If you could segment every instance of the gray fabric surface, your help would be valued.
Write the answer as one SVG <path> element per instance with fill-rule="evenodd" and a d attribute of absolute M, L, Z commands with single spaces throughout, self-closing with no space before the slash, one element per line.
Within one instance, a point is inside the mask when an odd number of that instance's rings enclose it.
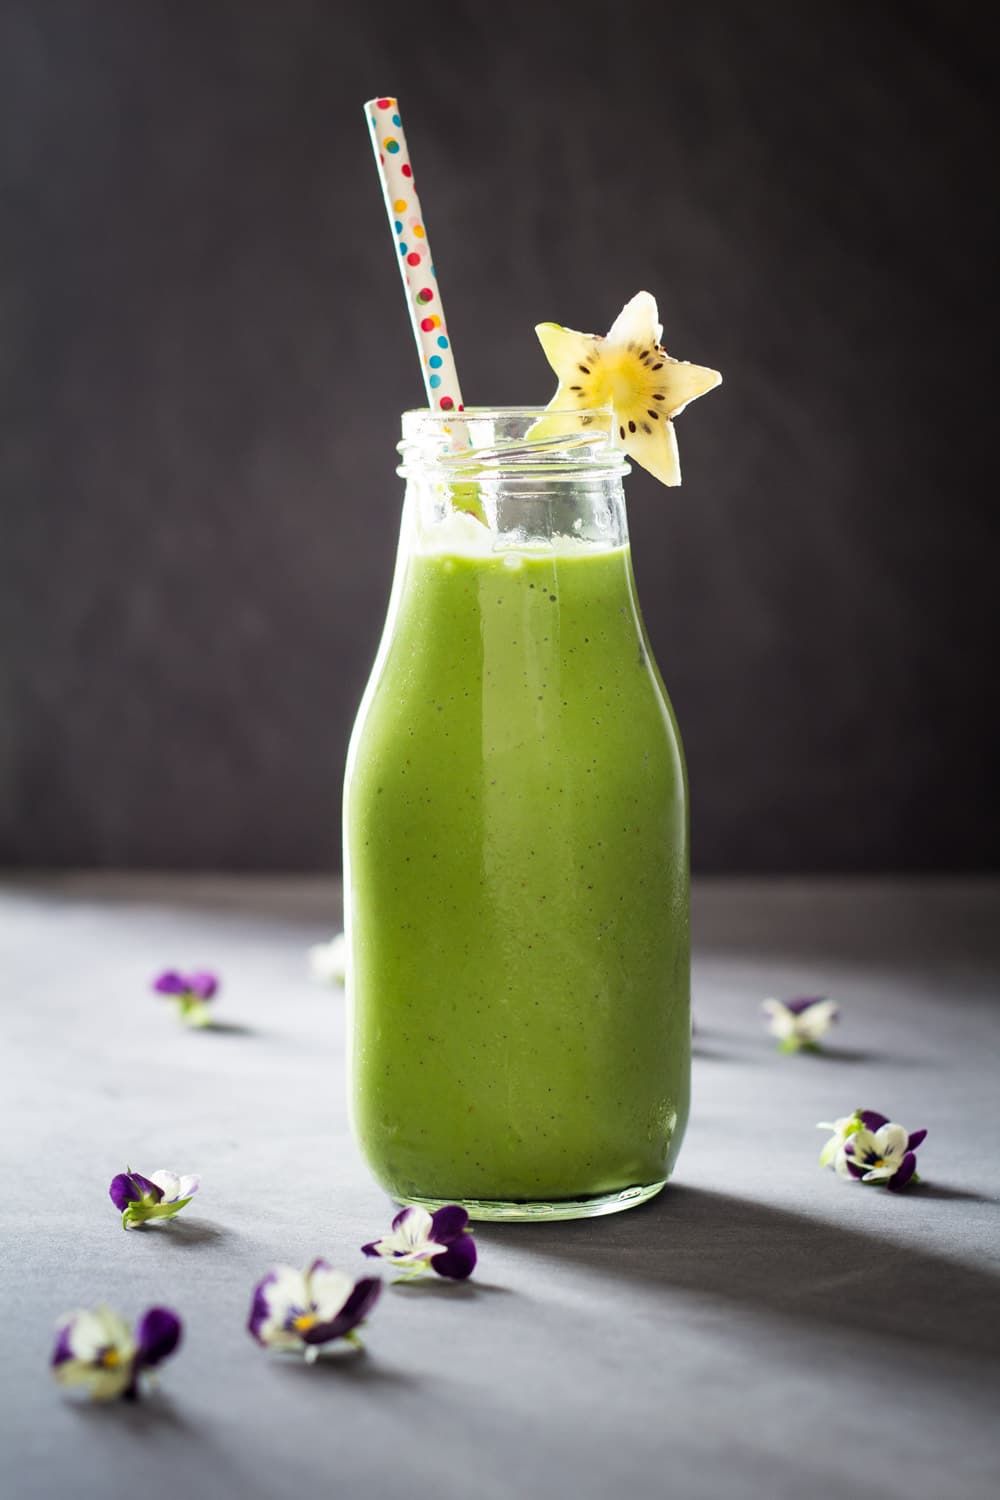
<path fill-rule="evenodd" d="M 388 1288 L 369 1325 L 365 1358 L 310 1369 L 273 1360 L 243 1330 L 251 1284 L 275 1258 L 303 1262 L 318 1252 L 360 1271 L 359 1245 L 385 1224 L 390 1208 L 359 1162 L 347 1132 L 343 1099 L 343 996 L 309 982 L 304 949 L 336 926 L 337 888 L 319 881 L 67 877 L 4 881 L 0 909 L 0 976 L 3 990 L 4 1348 L 0 1377 L 4 1493 L 22 1500 L 180 1494 L 215 1500 L 295 1494 L 447 1500 L 460 1497 L 666 1495 L 682 1500 L 942 1500 L 995 1496 L 1000 1476 L 996 1431 L 998 1312 L 996 1074 L 1000 953 L 997 886 L 980 883 L 702 884 L 695 897 L 697 1043 L 694 1114 L 675 1181 L 653 1205 L 613 1218 L 557 1225 L 479 1226 L 480 1269 L 472 1284 Z M 187 1335 L 156 1396 L 137 1409 L 81 1406 L 51 1385 L 46 1367 L 55 1315 L 105 1298 L 131 1316 L 155 1300 L 179 1309 Z M 931 1132 L 920 1157 L 925 1184 L 905 1197 L 846 1184 L 817 1167 L 818 1121 L 867 1105 Z M 202 1172 L 203 1193 L 174 1225 L 123 1235 L 105 1187 L 124 1163 Z M 776 1056 L 758 1012 L 764 994 L 833 992 L 845 1012 L 835 1044 L 824 1058 Z M 229 1031 L 186 1033 L 146 990 L 152 972 L 170 963 L 216 965 L 226 977 L 217 1012 Z"/>

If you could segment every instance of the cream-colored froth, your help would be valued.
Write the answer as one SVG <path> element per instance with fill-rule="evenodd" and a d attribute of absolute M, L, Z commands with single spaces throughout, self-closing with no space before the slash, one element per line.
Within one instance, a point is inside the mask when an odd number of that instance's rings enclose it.
<path fill-rule="evenodd" d="M 416 549 L 423 555 L 495 560 L 500 556 L 511 567 L 518 567 L 522 558 L 542 555 L 579 556 L 623 550 L 620 545 L 606 539 L 559 535 L 549 538 L 533 538 L 514 533 L 498 533 L 465 512 L 454 512 L 445 520 L 420 527 Z"/>

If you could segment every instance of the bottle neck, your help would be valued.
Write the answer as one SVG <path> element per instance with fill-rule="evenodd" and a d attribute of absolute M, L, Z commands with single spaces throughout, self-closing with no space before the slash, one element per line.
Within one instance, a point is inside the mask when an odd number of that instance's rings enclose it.
<path fill-rule="evenodd" d="M 451 539 L 464 550 L 488 553 L 511 549 L 550 550 L 571 546 L 602 549 L 625 546 L 628 536 L 622 477 L 629 470 L 622 454 L 611 445 L 609 413 L 545 413 L 544 430 L 540 408 L 477 410 L 446 418 L 430 412 L 404 413 L 400 472 L 407 480 L 407 509 L 411 544 L 444 551 Z"/>

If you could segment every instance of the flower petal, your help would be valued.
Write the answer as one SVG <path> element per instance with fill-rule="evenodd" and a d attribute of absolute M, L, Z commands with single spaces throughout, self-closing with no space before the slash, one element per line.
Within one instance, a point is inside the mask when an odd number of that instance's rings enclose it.
<path fill-rule="evenodd" d="M 432 1216 L 425 1208 L 417 1206 L 408 1206 L 396 1215 L 392 1222 L 392 1228 L 402 1246 L 415 1248 L 428 1242 L 432 1237 Z"/>
<path fill-rule="evenodd" d="M 902 1126 L 896 1123 L 890 1122 L 878 1129 L 874 1136 L 875 1148 L 879 1155 L 888 1160 L 898 1162 L 907 1150 L 908 1134 Z"/>
<path fill-rule="evenodd" d="M 908 1152 L 915 1152 L 918 1147 L 922 1144 L 928 1133 L 926 1129 L 921 1129 L 911 1133 L 908 1138 L 907 1147 Z"/>
<path fill-rule="evenodd" d="M 84 1386 L 93 1400 L 105 1402 L 115 1400 L 128 1394 L 134 1387 L 135 1372 L 131 1360 L 111 1367 L 106 1367 L 72 1359 L 52 1367 L 52 1375 L 59 1384 L 67 1386 Z"/>
<path fill-rule="evenodd" d="M 826 997 L 818 996 L 814 997 L 795 997 L 777 1002 L 797 1017 L 812 1007 L 823 1002 Z"/>
<path fill-rule="evenodd" d="M 138 1202 L 145 1196 L 149 1196 L 157 1204 L 164 1197 L 162 1188 L 155 1182 L 136 1172 L 128 1172 L 116 1175 L 109 1188 L 109 1195 L 117 1208 L 121 1211 L 125 1210 L 129 1203 Z"/>
<path fill-rule="evenodd" d="M 868 1110 L 858 1110 L 857 1114 L 867 1130 L 873 1133 L 885 1125 L 889 1123 L 888 1117 L 876 1112 Z"/>
<path fill-rule="evenodd" d="M 181 1180 L 178 1174 L 166 1169 L 159 1169 L 151 1174 L 150 1181 L 161 1191 L 161 1201 L 169 1203 L 184 1195 L 180 1192 L 180 1184 Z"/>
<path fill-rule="evenodd" d="M 50 1363 L 54 1366 L 74 1358 L 73 1352 L 70 1340 L 70 1335 L 74 1320 L 81 1314 L 75 1313 L 69 1315 L 57 1325 L 57 1332 Z"/>
<path fill-rule="evenodd" d="M 203 1000 L 210 1000 L 217 993 L 219 986 L 218 977 L 210 971 L 197 971 L 187 977 L 187 990 Z"/>
<path fill-rule="evenodd" d="M 429 1238 L 442 1245 L 447 1246 L 465 1232 L 469 1217 L 468 1213 L 462 1206 L 451 1204 L 438 1209 L 431 1217 Z"/>
<path fill-rule="evenodd" d="M 168 1308 L 152 1307 L 142 1316 L 136 1329 L 137 1344 L 136 1365 L 147 1368 L 154 1367 L 174 1352 L 181 1340 L 182 1324 L 178 1316 Z"/>
<path fill-rule="evenodd" d="M 304 1311 L 308 1304 L 308 1294 L 305 1277 L 301 1271 L 288 1265 L 281 1264 L 271 1268 L 255 1287 L 247 1327 L 251 1335 L 262 1345 L 280 1340 L 289 1315 L 293 1310 Z M 279 1341 L 295 1344 L 298 1339 L 285 1337 Z"/>
<path fill-rule="evenodd" d="M 431 1267 L 437 1274 L 451 1279 L 460 1280 L 467 1278 L 474 1270 L 477 1260 L 477 1247 L 473 1235 L 463 1232 L 448 1248 L 444 1253 L 436 1256 L 431 1261 Z"/>
<path fill-rule="evenodd" d="M 141 1196 L 132 1179 L 131 1175 L 126 1173 L 120 1173 L 113 1178 L 109 1187 L 109 1195 L 115 1206 L 120 1212 L 124 1212 L 129 1203 L 137 1201 Z"/>
<path fill-rule="evenodd" d="M 897 1172 L 887 1181 L 887 1187 L 892 1191 L 901 1191 L 914 1175 L 916 1164 L 916 1155 L 911 1151 L 905 1154 Z"/>
<path fill-rule="evenodd" d="M 157 992 L 162 994 L 177 995 L 186 993 L 188 988 L 188 981 L 179 971 L 169 970 L 160 974 L 153 983 L 153 989 Z"/>
<path fill-rule="evenodd" d="M 320 1345 L 345 1336 L 358 1326 L 371 1310 L 381 1293 L 382 1283 L 380 1278 L 361 1278 L 355 1285 L 336 1317 L 324 1323 L 319 1323 L 303 1335 L 303 1342 L 309 1345 Z"/>
<path fill-rule="evenodd" d="M 810 1041 L 819 1041 L 838 1018 L 839 1012 L 836 1003 L 829 999 L 819 999 L 796 1017 L 796 1024 L 799 1034 Z"/>
<path fill-rule="evenodd" d="M 326 1324 L 339 1315 L 353 1292 L 355 1285 L 353 1277 L 322 1262 L 318 1268 L 310 1272 L 308 1279 L 310 1306 L 319 1321 Z"/>

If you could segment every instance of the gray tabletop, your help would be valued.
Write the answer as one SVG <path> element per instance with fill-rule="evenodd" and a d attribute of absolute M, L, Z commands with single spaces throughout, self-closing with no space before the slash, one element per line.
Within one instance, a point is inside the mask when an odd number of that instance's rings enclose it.
<path fill-rule="evenodd" d="M 695 891 L 695 1083 L 693 1116 L 674 1183 L 650 1206 L 614 1217 L 566 1224 L 478 1226 L 480 1265 L 473 1282 L 388 1288 L 367 1329 L 367 1354 L 308 1367 L 274 1359 L 244 1332 L 251 1284 L 276 1259 L 304 1263 L 317 1253 L 361 1273 L 360 1244 L 383 1228 L 391 1207 L 365 1172 L 348 1135 L 343 1098 L 343 997 L 309 980 L 305 949 L 338 925 L 338 889 L 321 881 L 86 876 L 4 880 L 0 892 L 0 983 L 3 999 L 3 1350 L 0 1395 L 5 1492 L 21 1500 L 190 1494 L 202 1500 L 299 1495 L 450 1500 L 457 1497 L 662 1495 L 683 1499 L 994 1500 L 1000 1482 L 997 1047 L 1000 1030 L 1000 887 L 981 883 L 707 883 Z M 52 1385 L 46 1367 L 56 1315 L 105 1300 L 132 1316 L 154 1301 L 178 1308 L 187 1337 L 153 1397 L 138 1407 L 81 1405 Z M 920 1155 L 924 1184 L 901 1196 L 844 1182 L 819 1168 L 816 1122 L 868 1106 L 930 1133 Z M 124 1163 L 202 1173 L 202 1193 L 175 1223 L 124 1235 L 105 1189 Z M 842 1003 L 843 1020 L 826 1056 L 777 1056 L 758 1011 L 764 995 L 828 991 Z M 225 975 L 216 1032 L 183 1031 L 147 989 L 152 973 L 167 965 L 212 965 Z"/>

